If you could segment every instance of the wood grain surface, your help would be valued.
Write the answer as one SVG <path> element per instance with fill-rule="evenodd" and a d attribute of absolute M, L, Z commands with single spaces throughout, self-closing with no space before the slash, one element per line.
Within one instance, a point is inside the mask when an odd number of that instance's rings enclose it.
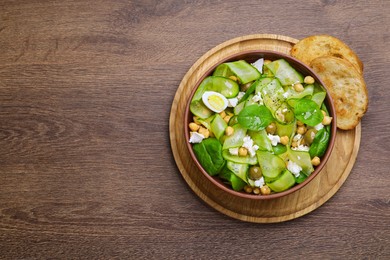
<path fill-rule="evenodd" d="M 188 1 L 169 0 L 161 1 L 90 0 L 76 1 L 2 0 L 0 7 L 0 259 L 262 259 L 390 259 L 390 253 L 390 144 L 390 82 L 389 77 L 390 1 L 381 0 L 251 1 L 247 0 L 217 1 L 200 0 Z M 364 64 L 364 74 L 369 93 L 369 109 L 361 123 L 361 142 L 356 161 L 348 178 L 335 195 L 318 209 L 300 218 L 277 224 L 259 224 L 240 221 L 220 213 L 205 203 L 190 189 L 180 173 L 172 154 L 169 135 L 169 116 L 175 93 L 186 72 L 202 55 L 215 46 L 232 38 L 259 33 L 280 34 L 300 39 L 313 34 L 331 34 L 346 42 L 359 56 Z"/>

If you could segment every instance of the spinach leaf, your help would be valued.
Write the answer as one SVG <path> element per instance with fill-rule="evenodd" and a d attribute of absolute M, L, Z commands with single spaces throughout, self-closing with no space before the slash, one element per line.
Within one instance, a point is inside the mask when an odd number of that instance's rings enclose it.
<path fill-rule="evenodd" d="M 239 103 L 240 103 L 247 100 L 249 97 L 256 89 L 259 84 L 259 80 L 256 80 L 256 81 L 252 83 L 248 90 L 246 91 L 244 95 L 239 101 Z"/>
<path fill-rule="evenodd" d="M 298 177 L 294 177 L 297 184 L 298 182 L 298 184 L 301 183 L 306 180 L 308 176 L 302 173 L 300 173 Z"/>
<path fill-rule="evenodd" d="M 213 176 L 218 174 L 221 170 L 225 164 L 225 161 L 222 155 L 222 146 L 220 142 L 215 138 L 206 138 L 201 143 L 193 144 L 193 150 L 197 158 L 202 166 L 206 171 L 209 175 Z"/>
<path fill-rule="evenodd" d="M 310 147 L 309 153 L 311 157 L 312 158 L 316 156 L 320 157 L 323 156 L 328 146 L 329 141 L 330 139 L 330 135 L 328 131 L 324 128 L 319 131 L 318 131 L 313 140 L 313 142 Z"/>
<path fill-rule="evenodd" d="M 238 191 L 242 190 L 247 183 L 237 176 L 230 170 L 225 166 L 219 175 L 219 177 L 227 181 L 227 183 L 231 185 L 233 189 L 233 190 Z"/>
<path fill-rule="evenodd" d="M 294 113 L 297 119 L 306 124 L 310 126 L 314 126 L 322 122 L 322 121 L 324 117 L 319 106 L 313 101 L 308 99 L 302 98 L 303 99 L 295 100 L 295 101 L 293 105 L 294 109 Z"/>
<path fill-rule="evenodd" d="M 279 155 L 285 153 L 287 151 L 287 147 L 285 145 L 278 143 L 277 145 L 272 147 L 273 151 L 275 155 Z"/>
<path fill-rule="evenodd" d="M 257 131 L 261 130 L 267 127 L 274 119 L 271 112 L 270 112 L 268 108 L 263 105 L 258 105 L 254 104 L 246 107 L 239 113 L 238 117 L 238 121 L 240 125 L 247 129 Z"/>

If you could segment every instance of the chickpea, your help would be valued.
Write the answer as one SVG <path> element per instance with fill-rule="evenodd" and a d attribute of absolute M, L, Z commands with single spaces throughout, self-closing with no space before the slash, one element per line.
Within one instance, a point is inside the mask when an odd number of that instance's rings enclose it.
<path fill-rule="evenodd" d="M 242 147 L 240 147 L 238 153 L 239 156 L 243 157 L 247 156 L 248 152 L 248 150 L 246 148 Z"/>
<path fill-rule="evenodd" d="M 308 84 L 312 84 L 316 81 L 315 80 L 314 78 L 310 76 L 306 76 L 304 79 L 304 83 Z"/>
<path fill-rule="evenodd" d="M 304 140 L 306 144 L 311 145 L 317 132 L 317 130 L 313 128 L 312 128 L 308 130 L 307 130 L 304 136 L 304 137 L 303 141 Z"/>
<path fill-rule="evenodd" d="M 189 125 L 190 130 L 194 132 L 198 131 L 200 127 L 199 125 L 193 122 L 192 121 Z"/>
<path fill-rule="evenodd" d="M 227 136 L 231 136 L 234 132 L 234 128 L 230 126 L 229 126 L 225 129 L 225 133 Z"/>
<path fill-rule="evenodd" d="M 320 163 L 320 158 L 316 156 L 311 160 L 312 165 L 314 166 L 318 166 Z"/>
<path fill-rule="evenodd" d="M 276 130 L 276 124 L 273 122 L 266 127 L 266 132 L 270 134 L 275 134 Z"/>
<path fill-rule="evenodd" d="M 328 115 L 327 114 L 324 110 L 321 110 L 322 113 L 324 117 Z"/>
<path fill-rule="evenodd" d="M 297 129 L 297 133 L 301 135 L 304 135 L 305 134 L 307 130 L 305 126 L 298 126 Z"/>
<path fill-rule="evenodd" d="M 226 123 L 230 123 L 229 122 L 231 118 L 231 116 L 229 115 L 227 115 L 223 118 Z"/>
<path fill-rule="evenodd" d="M 229 80 L 230 79 L 234 81 L 238 81 L 238 78 L 236 76 L 232 75 L 233 76 L 229 76 Z"/>
<path fill-rule="evenodd" d="M 201 127 L 200 127 L 198 131 L 198 133 L 204 135 L 205 138 L 208 138 L 210 136 L 210 132 L 207 128 Z"/>
<path fill-rule="evenodd" d="M 298 147 L 298 142 L 297 141 L 293 141 L 291 144 L 292 147 L 294 148 Z"/>
<path fill-rule="evenodd" d="M 253 190 L 251 186 L 247 185 L 244 187 L 244 191 L 248 193 L 252 193 Z"/>
<path fill-rule="evenodd" d="M 297 83 L 293 85 L 295 91 L 300 92 L 302 92 L 304 89 L 303 85 L 301 83 Z"/>
<path fill-rule="evenodd" d="M 220 112 L 219 114 L 223 119 L 226 115 L 226 112 L 224 111 Z"/>
<path fill-rule="evenodd" d="M 332 117 L 326 116 L 324 116 L 322 123 L 324 125 L 329 125 L 332 121 Z"/>
<path fill-rule="evenodd" d="M 261 194 L 264 195 L 269 195 L 271 192 L 270 188 L 266 185 L 265 185 L 261 187 L 260 190 Z"/>
<path fill-rule="evenodd" d="M 253 189 L 253 193 L 257 195 L 260 194 L 261 191 L 260 190 L 258 187 L 256 187 Z"/>
<path fill-rule="evenodd" d="M 268 64 L 272 62 L 271 60 L 264 60 L 264 64 Z"/>
<path fill-rule="evenodd" d="M 297 123 L 298 126 L 304 126 L 304 123 L 298 120 Z"/>
<path fill-rule="evenodd" d="M 287 145 L 289 141 L 289 137 L 287 136 L 284 136 L 280 137 L 280 143 L 284 145 Z"/>
<path fill-rule="evenodd" d="M 253 180 L 257 180 L 261 178 L 262 176 L 262 172 L 260 167 L 258 166 L 251 166 L 249 169 L 249 178 Z"/>

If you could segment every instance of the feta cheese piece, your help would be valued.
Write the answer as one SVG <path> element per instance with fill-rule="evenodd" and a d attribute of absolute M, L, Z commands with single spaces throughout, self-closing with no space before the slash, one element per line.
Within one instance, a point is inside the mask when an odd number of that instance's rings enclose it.
<path fill-rule="evenodd" d="M 287 169 L 293 174 L 294 174 L 295 177 L 298 177 L 300 174 L 301 169 L 302 171 L 302 167 L 301 167 L 297 164 L 294 162 L 290 160 L 289 161 L 287 165 Z"/>
<path fill-rule="evenodd" d="M 324 129 L 324 125 L 321 123 L 320 123 L 315 126 L 313 127 L 318 131 L 322 129 L 323 127 Z"/>
<path fill-rule="evenodd" d="M 264 63 L 264 59 L 262 58 L 259 59 L 255 61 L 255 62 L 250 65 L 254 66 L 261 74 L 262 72 Z"/>
<path fill-rule="evenodd" d="M 280 136 L 276 135 L 269 134 L 267 135 L 271 142 L 272 146 L 276 146 L 280 141 Z"/>
<path fill-rule="evenodd" d="M 228 99 L 227 98 L 228 102 L 228 107 L 233 107 L 237 106 L 238 102 L 238 98 L 237 97 Z"/>
<path fill-rule="evenodd" d="M 245 92 L 240 91 L 237 96 L 237 99 L 240 100 L 245 94 Z"/>
<path fill-rule="evenodd" d="M 301 134 L 297 134 L 293 137 L 293 141 L 297 142 L 301 140 L 302 139 L 302 135 Z"/>
<path fill-rule="evenodd" d="M 251 157 L 254 157 L 256 154 L 256 150 L 260 149 L 259 148 L 258 146 L 253 144 L 253 141 L 250 136 L 246 135 L 243 139 L 244 142 L 242 146 L 243 147 L 247 149 Z"/>
<path fill-rule="evenodd" d="M 199 132 L 190 132 L 190 138 L 189 142 L 192 143 L 198 143 L 202 142 L 202 140 L 206 137 L 202 134 L 197 133 Z"/>
<path fill-rule="evenodd" d="M 254 186 L 257 187 L 261 188 L 262 187 L 265 185 L 265 182 L 263 177 L 261 177 L 261 178 L 255 181 L 254 182 Z"/>
<path fill-rule="evenodd" d="M 252 101 L 258 103 L 262 105 L 263 104 L 263 100 L 260 92 L 258 92 L 252 97 Z"/>
<path fill-rule="evenodd" d="M 256 152 L 259 148 L 259 146 L 255 145 L 253 146 L 249 149 L 248 150 L 249 153 L 251 157 L 254 157 L 256 154 Z"/>
<path fill-rule="evenodd" d="M 234 148 L 229 148 L 229 153 L 232 155 L 237 155 L 238 157 L 238 153 L 239 149 L 238 147 Z"/>
<path fill-rule="evenodd" d="M 244 142 L 242 146 L 243 147 L 247 149 L 248 149 L 253 146 L 253 140 L 249 137 L 251 136 L 246 135 L 243 139 Z"/>
<path fill-rule="evenodd" d="M 300 145 L 297 146 L 299 147 L 295 147 L 291 148 L 292 150 L 301 151 L 309 151 L 310 149 L 310 147 L 303 145 L 300 144 Z"/>

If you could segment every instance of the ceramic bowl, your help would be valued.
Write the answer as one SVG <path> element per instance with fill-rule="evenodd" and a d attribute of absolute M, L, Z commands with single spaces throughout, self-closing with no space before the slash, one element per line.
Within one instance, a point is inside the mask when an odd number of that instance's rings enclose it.
<path fill-rule="evenodd" d="M 194 88 L 187 102 L 184 120 L 184 131 L 186 144 L 192 159 L 199 170 L 201 174 L 205 175 L 208 180 L 214 184 L 215 189 L 221 189 L 226 192 L 242 198 L 259 200 L 274 199 L 286 196 L 301 189 L 320 174 L 322 170 L 325 166 L 331 154 L 334 145 L 336 134 L 336 116 L 333 102 L 329 94 L 326 94 L 325 103 L 333 120 L 331 124 L 330 139 L 328 147 L 325 153 L 321 158 L 321 162 L 304 182 L 296 185 L 285 191 L 277 193 L 272 193 L 268 195 L 259 195 L 246 193 L 245 191 L 236 191 L 231 188 L 230 185 L 224 183 L 223 180 L 218 177 L 210 176 L 201 165 L 195 155 L 192 148 L 192 144 L 188 142 L 190 136 L 189 123 L 193 121 L 193 115 L 189 109 L 191 100 L 195 92 L 203 79 L 210 75 L 219 64 L 232 61 L 245 60 L 250 63 L 262 58 L 269 60 L 285 59 L 290 65 L 305 76 L 311 76 L 326 89 L 326 87 L 318 76 L 307 66 L 300 61 L 288 55 L 282 53 L 271 51 L 258 50 L 256 51 L 249 51 L 241 52 L 223 59 L 218 63 L 210 67 L 205 74 L 201 76 L 195 86 L 187 86 Z"/>

